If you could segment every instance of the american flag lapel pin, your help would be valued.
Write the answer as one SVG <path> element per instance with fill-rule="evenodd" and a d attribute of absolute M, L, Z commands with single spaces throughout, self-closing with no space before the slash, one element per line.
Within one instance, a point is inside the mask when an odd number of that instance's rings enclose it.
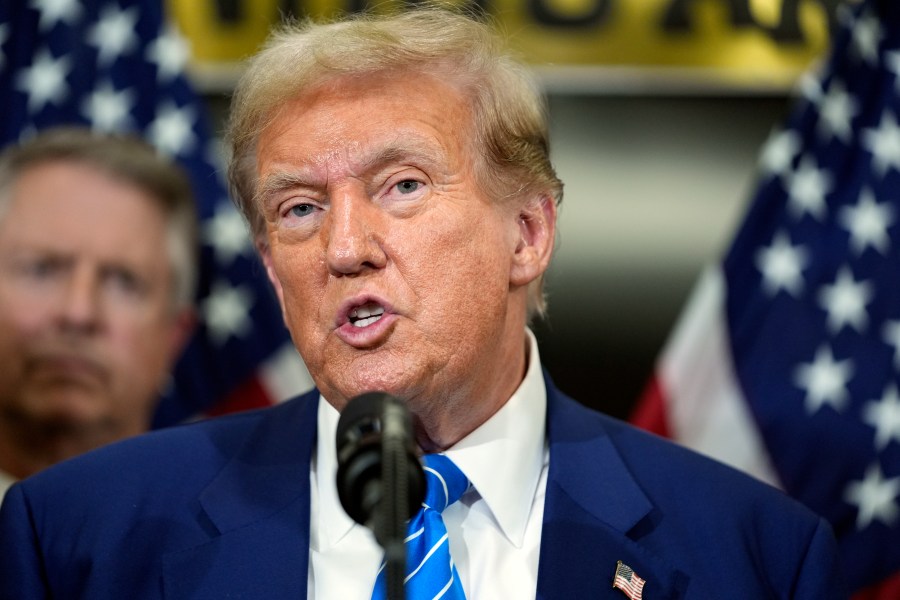
<path fill-rule="evenodd" d="M 627 565 L 621 561 L 617 561 L 616 571 L 613 582 L 613 588 L 621 590 L 630 600 L 642 600 L 642 592 L 645 580 L 640 577 Z"/>

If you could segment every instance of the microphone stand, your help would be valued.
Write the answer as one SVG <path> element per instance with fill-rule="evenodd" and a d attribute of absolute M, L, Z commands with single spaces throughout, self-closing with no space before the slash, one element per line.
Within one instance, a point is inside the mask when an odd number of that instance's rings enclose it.
<path fill-rule="evenodd" d="M 385 403 L 384 412 L 382 446 L 382 471 L 383 493 L 378 511 L 380 535 L 376 536 L 385 549 L 386 589 L 386 600 L 405 600 L 406 548 L 405 544 L 407 516 L 410 514 L 407 470 L 408 462 L 404 431 L 405 414 L 401 408 L 391 403 Z"/>
<path fill-rule="evenodd" d="M 385 564 L 384 581 L 387 600 L 405 600 L 404 586 L 406 574 L 406 521 L 416 513 L 425 495 L 425 475 L 416 453 L 413 437 L 411 417 L 405 404 L 400 400 L 383 392 L 370 392 L 353 398 L 342 412 L 337 426 L 336 443 L 338 465 L 336 484 L 340 501 L 349 516 L 372 530 L 378 543 L 385 551 Z"/>

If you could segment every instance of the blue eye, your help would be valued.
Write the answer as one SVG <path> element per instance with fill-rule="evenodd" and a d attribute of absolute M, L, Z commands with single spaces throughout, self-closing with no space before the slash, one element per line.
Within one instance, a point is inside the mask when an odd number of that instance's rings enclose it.
<path fill-rule="evenodd" d="M 304 217 L 310 215 L 314 211 L 314 207 L 309 204 L 299 204 L 291 207 L 289 212 L 293 216 L 300 217 Z"/>
<path fill-rule="evenodd" d="M 400 182 L 396 186 L 397 190 L 402 194 L 409 194 L 414 192 L 418 190 L 422 183 L 414 180 L 405 180 Z"/>

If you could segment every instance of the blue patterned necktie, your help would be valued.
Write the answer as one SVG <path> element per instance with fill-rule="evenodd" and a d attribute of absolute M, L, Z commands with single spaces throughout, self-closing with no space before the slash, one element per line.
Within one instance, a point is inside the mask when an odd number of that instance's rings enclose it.
<path fill-rule="evenodd" d="M 424 456 L 424 467 L 426 478 L 426 494 L 422 507 L 410 521 L 406 540 L 407 560 L 407 574 L 405 580 L 405 592 L 407 600 L 466 600 L 457 570 L 450 555 L 448 534 L 440 512 L 459 499 L 468 488 L 469 483 L 466 477 L 450 459 L 440 453 Z M 383 565 L 378 574 L 372 597 L 373 600 L 385 600 L 385 570 Z"/>

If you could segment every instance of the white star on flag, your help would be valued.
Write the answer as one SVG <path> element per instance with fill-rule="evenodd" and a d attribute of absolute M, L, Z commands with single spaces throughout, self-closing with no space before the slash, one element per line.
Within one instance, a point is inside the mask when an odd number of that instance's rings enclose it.
<path fill-rule="evenodd" d="M 878 203 L 870 189 L 864 189 L 860 195 L 856 205 L 845 206 L 841 210 L 838 217 L 839 223 L 850 231 L 850 244 L 856 254 L 861 254 L 866 248 L 871 247 L 886 256 L 890 246 L 890 237 L 887 229 L 894 223 L 894 210 L 889 202 Z"/>
<path fill-rule="evenodd" d="M 224 344 L 229 338 L 246 336 L 252 330 L 252 324 L 248 316 L 254 300 L 254 294 L 250 289 L 244 286 L 233 287 L 224 281 L 218 281 L 214 285 L 210 294 L 202 303 L 201 311 L 212 340 L 219 345 Z"/>
<path fill-rule="evenodd" d="M 217 261 L 222 265 L 228 265 L 238 256 L 248 253 L 252 249 L 248 228 L 243 218 L 230 202 L 221 202 L 217 207 L 214 215 L 208 220 L 203 229 L 205 242 L 214 248 Z"/>
<path fill-rule="evenodd" d="M 859 111 L 855 98 L 848 92 L 840 81 L 836 81 L 831 84 L 827 93 L 822 100 L 820 106 L 820 116 L 819 133 L 827 139 L 833 136 L 845 143 L 849 142 L 852 136 L 852 121 Z"/>
<path fill-rule="evenodd" d="M 133 128 L 133 120 L 130 113 L 136 102 L 136 96 L 133 90 L 128 89 L 122 90 L 116 90 L 108 80 L 98 86 L 85 100 L 82 107 L 82 112 L 91 123 L 93 129 L 105 132 L 112 132 L 129 130 Z"/>
<path fill-rule="evenodd" d="M 862 133 L 862 145 L 873 153 L 873 165 L 879 176 L 884 177 L 890 168 L 896 169 L 900 168 L 900 128 L 894 115 L 887 109 L 883 112 L 879 127 L 865 129 Z"/>
<path fill-rule="evenodd" d="M 786 175 L 786 189 L 788 193 L 788 207 L 799 220 L 804 214 L 809 214 L 819 221 L 824 220 L 827 212 L 825 197 L 832 188 L 832 177 L 829 171 L 817 167 L 813 157 L 804 157 L 795 171 Z"/>
<path fill-rule="evenodd" d="M 797 85 L 799 96 L 805 99 L 811 104 L 816 105 L 820 104 L 824 96 L 824 92 L 820 78 L 814 70 L 811 70 L 802 74 Z"/>
<path fill-rule="evenodd" d="M 30 114 L 35 114 L 49 103 L 58 104 L 64 100 L 68 93 L 68 86 L 65 80 L 71 65 L 71 60 L 66 55 L 54 58 L 48 49 L 43 49 L 36 56 L 31 66 L 19 72 L 16 82 L 16 87 L 28 95 L 28 110 Z"/>
<path fill-rule="evenodd" d="M 891 441 L 900 442 L 900 398 L 896 384 L 890 384 L 880 400 L 870 402 L 863 407 L 863 421 L 871 426 L 876 430 L 875 439 L 875 448 L 879 451 L 884 450 Z"/>
<path fill-rule="evenodd" d="M 841 268 L 834 283 L 830 285 L 823 285 L 819 293 L 820 304 L 827 312 L 827 324 L 832 333 L 837 333 L 845 326 L 850 325 L 858 332 L 863 332 L 868 323 L 866 305 L 872 298 L 874 294 L 874 288 L 871 282 L 856 281 L 850 269 L 846 266 Z"/>
<path fill-rule="evenodd" d="M 175 28 L 170 26 L 164 33 L 148 45 L 146 55 L 149 60 L 157 65 L 157 79 L 162 82 L 169 81 L 182 72 L 187 64 L 190 54 L 190 48 L 187 42 L 178 32 Z"/>
<path fill-rule="evenodd" d="M 888 526 L 893 525 L 897 518 L 898 512 L 897 498 L 900 493 L 900 477 L 886 479 L 880 467 L 876 464 L 869 467 L 862 481 L 854 481 L 849 484 L 845 492 L 845 499 L 848 503 L 858 507 L 856 526 L 858 530 L 862 530 L 877 520 Z"/>
<path fill-rule="evenodd" d="M 763 276 L 763 286 L 769 294 L 774 295 L 780 290 L 784 290 L 794 296 L 799 296 L 803 288 L 803 282 L 802 271 L 808 262 L 808 253 L 804 248 L 792 245 L 787 234 L 780 231 L 773 240 L 771 246 L 762 248 L 756 254 L 756 264 Z"/>
<path fill-rule="evenodd" d="M 108 4 L 103 10 L 99 21 L 89 29 L 87 39 L 90 44 L 98 48 L 98 62 L 101 67 L 110 65 L 113 61 L 124 54 L 132 52 L 138 46 L 138 39 L 134 31 L 136 25 L 138 21 L 138 13 L 136 7 L 124 10 Z"/>
<path fill-rule="evenodd" d="M 853 361 L 849 359 L 836 361 L 829 346 L 823 344 L 817 351 L 813 362 L 800 365 L 796 368 L 794 380 L 797 386 L 806 390 L 805 408 L 808 414 L 814 414 L 824 406 L 829 405 L 839 412 L 844 408 L 849 399 L 847 384 L 853 373 Z"/>
<path fill-rule="evenodd" d="M 784 175 L 790 167 L 793 160 L 800 151 L 800 140 L 796 132 L 788 130 L 778 130 L 771 133 L 764 147 L 764 151 L 760 155 L 759 168 L 763 176 L 776 175 Z"/>
<path fill-rule="evenodd" d="M 77 23 L 83 11 L 80 0 L 32 0 L 29 4 L 32 8 L 40 12 L 39 27 L 40 31 L 48 31 L 58 23 L 62 22 L 68 25 L 73 25 Z"/>
<path fill-rule="evenodd" d="M 869 64 L 877 64 L 879 47 L 883 38 L 883 33 L 881 25 L 877 17 L 870 14 L 865 14 L 859 18 L 853 30 L 852 36 L 854 47 L 862 58 Z"/>
<path fill-rule="evenodd" d="M 191 151 L 197 142 L 193 127 L 197 117 L 195 110 L 192 106 L 185 106 L 180 108 L 171 102 L 167 102 L 158 108 L 157 116 L 148 128 L 147 136 L 151 143 L 166 154 L 174 156 L 180 155 Z"/>

